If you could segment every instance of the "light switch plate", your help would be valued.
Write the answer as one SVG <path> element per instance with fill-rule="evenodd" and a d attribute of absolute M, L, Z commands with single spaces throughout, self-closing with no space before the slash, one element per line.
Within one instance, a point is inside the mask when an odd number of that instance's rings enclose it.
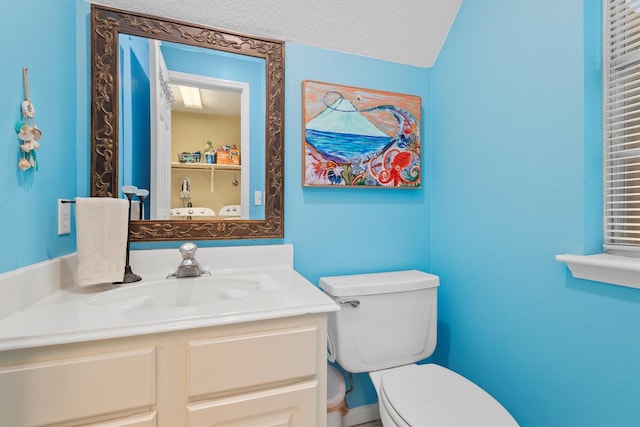
<path fill-rule="evenodd" d="M 58 199 L 58 235 L 69 234 L 71 230 L 71 203 L 63 203 L 62 199 Z"/>
<path fill-rule="evenodd" d="M 257 206 L 261 206 L 262 204 L 262 191 L 255 191 L 254 194 L 254 205 Z"/>

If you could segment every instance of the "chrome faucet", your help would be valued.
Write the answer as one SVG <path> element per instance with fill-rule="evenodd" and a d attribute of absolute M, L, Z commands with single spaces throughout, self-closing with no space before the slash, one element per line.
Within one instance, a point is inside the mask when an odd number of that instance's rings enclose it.
<path fill-rule="evenodd" d="M 168 275 L 167 278 L 181 278 L 190 277 L 209 276 L 210 272 L 203 270 L 199 263 L 195 258 L 195 254 L 197 247 L 195 243 L 189 242 L 182 244 L 179 249 L 183 259 L 176 272 Z"/>

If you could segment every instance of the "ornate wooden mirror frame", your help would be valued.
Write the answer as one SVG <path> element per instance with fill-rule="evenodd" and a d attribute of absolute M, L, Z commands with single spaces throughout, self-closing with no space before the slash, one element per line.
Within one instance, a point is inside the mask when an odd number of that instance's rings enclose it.
<path fill-rule="evenodd" d="M 266 62 L 266 73 L 265 216 L 264 220 L 155 220 L 131 221 L 130 241 L 247 239 L 262 238 L 283 238 L 284 232 L 284 42 L 259 38 L 162 18 L 92 5 L 91 12 L 91 70 L 92 74 L 91 103 L 91 197 L 118 197 L 118 122 L 119 118 L 118 97 L 118 35 L 122 33 L 263 58 Z"/>

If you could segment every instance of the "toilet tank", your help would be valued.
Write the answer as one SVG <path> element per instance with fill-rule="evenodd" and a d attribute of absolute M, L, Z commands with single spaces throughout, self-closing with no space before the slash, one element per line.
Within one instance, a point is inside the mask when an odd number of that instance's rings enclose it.
<path fill-rule="evenodd" d="M 329 314 L 328 323 L 330 346 L 339 364 L 346 370 L 353 373 L 374 371 L 416 362 L 430 356 L 435 349 L 437 334 L 437 289 L 440 280 L 437 276 L 416 270 L 327 277 L 320 278 L 320 287 L 341 306 L 341 310 Z"/>

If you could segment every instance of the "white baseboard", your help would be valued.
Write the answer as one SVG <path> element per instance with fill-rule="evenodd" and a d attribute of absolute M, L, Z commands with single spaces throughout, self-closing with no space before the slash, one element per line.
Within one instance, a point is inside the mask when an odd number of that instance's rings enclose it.
<path fill-rule="evenodd" d="M 370 422 L 376 421 L 380 419 L 379 412 L 378 404 L 365 405 L 361 406 L 350 409 L 348 413 L 343 417 L 342 422 L 342 427 L 349 427 Z"/>

